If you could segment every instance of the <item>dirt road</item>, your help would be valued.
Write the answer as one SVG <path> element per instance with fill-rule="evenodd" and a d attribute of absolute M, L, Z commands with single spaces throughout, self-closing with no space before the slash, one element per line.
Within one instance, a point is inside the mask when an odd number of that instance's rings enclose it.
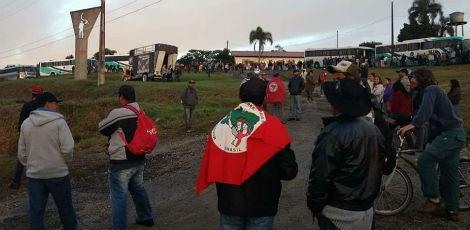
<path fill-rule="evenodd" d="M 186 135 L 177 141 L 163 140 L 155 154 L 150 155 L 146 167 L 145 177 L 147 190 L 150 196 L 157 225 L 153 228 L 141 228 L 133 224 L 135 217 L 133 206 L 130 198 L 128 216 L 130 229 L 137 229 L 206 230 L 217 229 L 218 223 L 217 198 L 214 185 L 197 198 L 194 193 L 194 185 L 203 148 L 206 139 L 205 135 L 197 136 Z M 310 229 L 315 229 L 310 211 L 306 208 L 306 188 L 311 159 L 311 153 L 314 147 L 314 142 L 321 128 L 320 117 L 328 113 L 329 107 L 325 102 L 325 98 L 319 98 L 311 104 L 304 101 L 304 112 L 302 121 L 288 123 L 288 128 L 294 139 L 292 146 L 295 152 L 299 166 L 299 174 L 294 180 L 283 183 L 283 190 L 279 207 L 279 212 L 275 219 L 276 229 L 291 229 L 295 230 Z M 106 169 L 104 168 L 95 172 L 89 177 L 83 179 L 73 178 L 73 190 L 74 203 L 81 229 L 110 229 L 111 223 L 111 216 L 108 195 L 106 185 Z M 410 208 L 402 215 L 395 217 L 378 218 L 378 229 L 461 229 L 470 228 L 470 214 L 465 214 L 465 222 L 458 225 L 433 218 L 418 216 L 414 210 L 417 204 L 421 202 L 420 193 L 416 192 L 414 202 Z M 24 191 L 0 199 L 0 229 L 27 229 L 27 197 Z M 60 229 L 61 225 L 53 203 L 49 202 L 46 215 L 47 229 Z M 417 178 L 414 176 L 415 190 L 419 192 Z"/>

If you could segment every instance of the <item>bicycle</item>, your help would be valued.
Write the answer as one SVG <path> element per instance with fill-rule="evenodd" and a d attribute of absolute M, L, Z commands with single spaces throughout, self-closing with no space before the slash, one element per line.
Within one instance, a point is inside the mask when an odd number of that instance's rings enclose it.
<path fill-rule="evenodd" d="M 397 163 L 392 174 L 383 177 L 380 193 L 374 204 L 376 214 L 386 216 L 393 216 L 401 213 L 408 208 L 413 198 L 413 185 L 410 177 L 403 168 L 398 165 L 399 162 L 403 162 L 417 172 L 417 164 L 412 160 L 408 159 L 405 155 L 415 155 L 416 151 L 409 149 L 404 149 L 404 138 L 397 134 L 399 140 L 399 144 L 397 147 Z M 470 210 L 470 151 L 469 138 L 467 138 L 467 142 L 462 149 L 459 169 L 460 179 L 460 192 L 459 211 L 466 211 Z"/>

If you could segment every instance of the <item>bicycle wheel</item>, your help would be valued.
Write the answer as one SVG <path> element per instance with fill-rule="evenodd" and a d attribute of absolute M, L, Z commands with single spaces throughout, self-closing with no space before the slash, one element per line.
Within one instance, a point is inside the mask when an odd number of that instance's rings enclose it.
<path fill-rule="evenodd" d="M 467 211 L 470 210 L 470 159 L 461 159 L 460 162 L 460 166 L 459 170 L 460 176 L 460 193 L 459 206 L 459 210 L 463 211 Z"/>
<path fill-rule="evenodd" d="M 381 189 L 380 193 L 374 203 L 375 213 L 379 215 L 390 216 L 396 215 L 402 212 L 408 207 L 411 202 L 413 195 L 413 188 L 411 180 L 404 170 L 397 166 L 395 170 L 391 175 L 383 177 Z"/>

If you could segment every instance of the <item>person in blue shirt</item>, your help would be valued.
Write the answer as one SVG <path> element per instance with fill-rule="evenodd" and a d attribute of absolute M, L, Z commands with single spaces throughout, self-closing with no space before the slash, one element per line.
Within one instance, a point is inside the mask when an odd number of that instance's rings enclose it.
<path fill-rule="evenodd" d="M 433 71 L 424 68 L 414 71 L 412 75 L 415 77 L 417 84 L 424 92 L 422 101 L 418 111 L 412 120 L 410 124 L 405 126 L 400 129 L 400 136 L 415 128 L 423 126 L 427 121 L 430 127 L 429 142 L 428 146 L 418 157 L 418 171 L 422 186 L 421 188 L 426 201 L 422 207 L 418 208 L 418 212 L 442 216 L 452 221 L 459 221 L 458 211 L 459 199 L 459 174 L 458 170 L 460 157 L 460 151 L 466 139 L 466 134 L 463 127 L 463 122 L 453 110 L 453 106 L 443 89 L 437 86 Z"/>

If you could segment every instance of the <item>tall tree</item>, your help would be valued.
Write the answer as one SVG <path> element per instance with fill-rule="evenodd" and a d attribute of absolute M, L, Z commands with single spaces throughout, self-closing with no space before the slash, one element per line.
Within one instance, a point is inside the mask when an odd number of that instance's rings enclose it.
<path fill-rule="evenodd" d="M 249 42 L 254 45 L 254 49 L 256 52 L 256 46 L 258 43 L 258 62 L 260 62 L 262 53 L 263 53 L 266 42 L 270 42 L 271 46 L 273 43 L 272 34 L 269 32 L 265 32 L 259 25 L 256 29 L 251 31 L 249 35 Z"/>
<path fill-rule="evenodd" d="M 117 51 L 115 50 L 110 49 L 106 48 L 105 49 L 105 55 L 113 55 L 117 53 Z M 98 60 L 99 56 L 99 52 L 97 52 L 92 56 L 97 60 Z"/>
<path fill-rule="evenodd" d="M 443 15 L 443 9 L 442 5 L 438 3 L 434 0 L 414 0 L 411 6 L 408 11 L 409 15 L 409 23 L 405 23 L 398 36 L 399 41 L 422 38 L 427 37 L 441 37 L 447 34 L 452 35 L 454 30 L 446 24 L 450 20 Z"/>
<path fill-rule="evenodd" d="M 74 59 L 74 55 L 70 54 L 65 57 L 66 60 L 73 59 Z"/>

